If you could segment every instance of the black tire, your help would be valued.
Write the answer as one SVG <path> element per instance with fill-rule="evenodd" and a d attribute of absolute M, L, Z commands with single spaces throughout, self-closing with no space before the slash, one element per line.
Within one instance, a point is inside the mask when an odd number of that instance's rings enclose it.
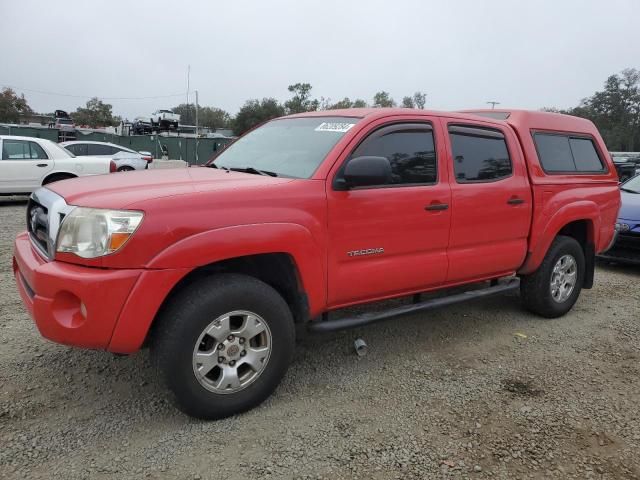
<path fill-rule="evenodd" d="M 129 166 L 122 166 L 116 171 L 121 172 L 125 172 L 134 171 L 135 169 L 133 167 Z"/>
<path fill-rule="evenodd" d="M 43 186 L 51 183 L 63 180 L 74 178 L 77 178 L 73 175 L 69 174 L 54 174 L 49 177 L 45 178 L 42 184 Z"/>
<path fill-rule="evenodd" d="M 585 261 L 584 252 L 578 241 L 571 237 L 558 235 L 552 243 L 542 263 L 535 272 L 521 278 L 520 290 L 522 302 L 527 310 L 547 318 L 557 318 L 567 313 L 573 306 L 577 300 L 584 282 L 585 268 Z M 577 268 L 576 282 L 572 291 L 566 300 L 559 302 L 552 297 L 551 288 L 551 280 L 554 267 L 563 255 L 571 255 L 575 260 Z"/>
<path fill-rule="evenodd" d="M 250 276 L 235 274 L 221 274 L 199 280 L 178 294 L 162 311 L 154 327 L 151 340 L 151 358 L 161 378 L 170 391 L 174 404 L 187 415 L 202 419 L 219 419 L 243 412 L 257 406 L 272 394 L 284 376 L 292 359 L 295 345 L 295 332 L 292 314 L 284 299 L 270 286 Z M 233 393 L 215 393 L 205 388 L 196 377 L 192 361 L 195 346 L 204 330 L 212 321 L 222 315 L 238 310 L 246 310 L 260 315 L 271 331 L 271 353 L 260 375 L 243 389 Z"/>

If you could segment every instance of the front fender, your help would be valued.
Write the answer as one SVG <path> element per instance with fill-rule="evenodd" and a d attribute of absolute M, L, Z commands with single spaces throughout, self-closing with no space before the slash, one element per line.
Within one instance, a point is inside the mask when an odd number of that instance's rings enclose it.
<path fill-rule="evenodd" d="M 200 233 L 181 240 L 161 252 L 150 261 L 146 267 L 152 269 L 193 269 L 224 260 L 251 255 L 273 253 L 287 253 L 292 257 L 298 269 L 304 290 L 308 296 L 311 314 L 321 312 L 326 301 L 326 280 L 323 265 L 324 256 L 321 249 L 308 229 L 298 224 L 284 223 L 265 223 L 234 226 L 217 229 Z"/>
<path fill-rule="evenodd" d="M 532 235 L 530 241 L 530 246 L 526 261 L 517 273 L 525 275 L 534 272 L 541 264 L 554 239 L 565 226 L 571 222 L 587 220 L 589 226 L 587 232 L 588 241 L 597 246 L 599 231 L 595 226 L 600 224 L 600 210 L 598 206 L 595 202 L 587 200 L 582 200 L 565 205 L 553 213 L 550 218 L 544 217 L 537 221 L 545 224 L 544 228 L 533 226 L 532 232 L 541 231 L 537 236 Z"/>

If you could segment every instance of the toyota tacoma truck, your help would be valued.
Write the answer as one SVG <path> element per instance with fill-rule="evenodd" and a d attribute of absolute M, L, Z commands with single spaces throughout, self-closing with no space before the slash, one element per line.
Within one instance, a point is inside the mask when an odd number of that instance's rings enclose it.
<path fill-rule="evenodd" d="M 293 358 L 296 331 L 326 331 L 363 325 L 390 317 L 518 289 L 525 308 L 545 318 L 560 317 L 571 309 L 583 288 L 593 287 L 595 256 L 612 244 L 620 200 L 617 174 L 600 134 L 589 120 L 552 113 L 498 110 L 454 113 L 401 109 L 350 109 L 299 114 L 272 120 L 242 136 L 205 167 L 176 170 L 159 170 L 58 182 L 33 192 L 27 208 L 27 231 L 16 237 L 13 271 L 23 301 L 43 336 L 62 344 L 129 354 L 149 345 L 151 357 L 178 408 L 190 415 L 208 420 L 233 415 L 258 405 L 276 389 Z M 403 296 L 413 300 L 390 309 L 336 318 L 337 309 Z M 423 292 L 440 291 L 426 300 Z"/>

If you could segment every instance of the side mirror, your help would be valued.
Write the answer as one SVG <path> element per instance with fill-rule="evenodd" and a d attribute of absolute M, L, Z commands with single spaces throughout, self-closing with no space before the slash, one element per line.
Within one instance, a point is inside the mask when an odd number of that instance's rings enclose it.
<path fill-rule="evenodd" d="M 353 188 L 367 186 L 374 186 L 387 184 L 391 180 L 392 172 L 390 162 L 386 157 L 374 156 L 362 156 L 349 159 L 343 169 L 342 175 L 336 179 L 335 188 L 338 190 L 347 190 Z"/>

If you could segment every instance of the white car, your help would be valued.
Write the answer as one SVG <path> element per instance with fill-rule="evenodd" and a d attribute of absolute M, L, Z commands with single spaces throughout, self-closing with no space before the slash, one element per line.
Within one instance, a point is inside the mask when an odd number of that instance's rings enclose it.
<path fill-rule="evenodd" d="M 116 164 L 118 172 L 147 169 L 148 165 L 153 159 L 152 155 L 148 152 L 136 152 L 135 150 L 115 144 L 106 142 L 82 141 L 67 141 L 59 144 L 77 156 L 82 156 L 103 157 L 112 159 Z"/>
<path fill-rule="evenodd" d="M 158 110 L 150 116 L 150 119 L 152 126 L 158 126 L 161 128 L 167 128 L 172 127 L 177 130 L 179 127 L 179 123 L 181 118 L 180 115 L 173 112 L 169 110 Z"/>
<path fill-rule="evenodd" d="M 45 139 L 30 137 L 0 135 L 0 195 L 6 195 L 29 194 L 43 185 L 60 180 L 81 176 L 105 174 L 116 171 L 116 164 L 109 158 L 77 157 L 56 143 Z"/>

